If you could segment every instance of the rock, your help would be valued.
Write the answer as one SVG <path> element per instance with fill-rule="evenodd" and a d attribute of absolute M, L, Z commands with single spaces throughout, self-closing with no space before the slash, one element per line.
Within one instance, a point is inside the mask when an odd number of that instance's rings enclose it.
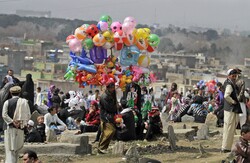
<path fill-rule="evenodd" d="M 209 131 L 209 127 L 205 124 L 201 126 L 201 127 L 197 132 L 197 139 L 200 140 L 204 140 L 208 139 L 209 135 L 208 137 Z"/>
<path fill-rule="evenodd" d="M 220 131 L 216 130 L 212 131 L 209 131 L 209 137 L 212 137 L 216 135 L 220 134 Z"/>
<path fill-rule="evenodd" d="M 174 131 L 173 126 L 169 125 L 168 128 L 168 138 L 170 145 L 171 150 L 173 150 L 173 151 L 177 148 L 176 143 L 177 139 L 175 134 Z"/>
<path fill-rule="evenodd" d="M 214 114 L 210 112 L 207 116 L 205 122 L 206 125 L 211 126 L 216 126 L 217 122 L 217 118 L 215 114 L 214 116 Z"/>
<path fill-rule="evenodd" d="M 162 163 L 159 161 L 154 159 L 146 158 L 140 158 L 139 161 L 139 163 Z"/>
<path fill-rule="evenodd" d="M 181 118 L 181 122 L 194 122 L 194 117 L 193 116 L 185 115 Z"/>
<path fill-rule="evenodd" d="M 126 159 L 126 163 L 139 163 L 139 159 L 140 155 L 139 155 L 138 151 L 135 146 L 131 146 L 127 151 L 125 155 Z"/>
<path fill-rule="evenodd" d="M 121 141 L 118 142 L 117 141 L 113 147 L 112 152 L 112 154 L 119 155 L 123 155 L 124 153 L 125 143 Z"/>
<path fill-rule="evenodd" d="M 160 141 L 163 142 L 167 141 L 166 137 L 162 137 Z"/>
<path fill-rule="evenodd" d="M 47 133 L 46 141 L 49 142 L 57 142 L 57 138 L 56 134 L 54 130 L 49 130 Z"/>
<path fill-rule="evenodd" d="M 38 116 L 42 115 L 37 112 L 39 111 L 35 111 L 31 114 L 31 118 L 30 119 L 34 122 L 34 126 L 38 125 L 37 124 L 37 120 Z"/>

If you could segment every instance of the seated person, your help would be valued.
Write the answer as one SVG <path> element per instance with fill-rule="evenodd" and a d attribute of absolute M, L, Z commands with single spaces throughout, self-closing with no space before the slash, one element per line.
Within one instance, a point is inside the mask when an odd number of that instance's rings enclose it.
<path fill-rule="evenodd" d="M 47 135 L 49 130 L 53 130 L 57 132 L 61 132 L 65 130 L 66 129 L 66 125 L 63 121 L 59 119 L 56 113 L 56 107 L 53 106 L 48 109 L 49 113 L 48 113 L 44 116 L 45 130 L 46 135 Z"/>
<path fill-rule="evenodd" d="M 37 119 L 37 123 L 38 121 L 36 128 L 37 130 L 40 134 L 42 138 L 42 142 L 46 141 L 45 127 L 44 120 L 44 116 L 39 116 Z"/>
<path fill-rule="evenodd" d="M 123 109 L 121 112 L 122 117 L 123 121 L 123 125 L 119 125 L 119 127 L 117 127 L 116 134 L 116 139 L 119 140 L 125 141 L 134 140 L 136 139 L 135 124 L 135 117 L 134 113 L 132 109 L 128 107 L 128 103 L 126 99 L 121 99 L 121 102 L 120 102 Z"/>
<path fill-rule="evenodd" d="M 241 135 L 238 142 L 237 142 L 235 146 L 232 150 L 233 154 L 234 153 L 236 157 L 236 162 L 243 163 L 249 163 L 250 161 L 250 147 L 249 143 L 250 139 L 250 124 L 248 123 L 247 123 L 243 125 L 241 129 Z"/>
<path fill-rule="evenodd" d="M 36 129 L 34 126 L 34 122 L 31 120 L 29 120 L 27 125 L 25 137 L 25 142 L 42 142 L 42 138 L 40 134 Z"/>
<path fill-rule="evenodd" d="M 155 134 L 156 135 L 162 134 L 163 130 L 162 132 L 162 126 L 163 128 L 160 116 L 160 112 L 158 108 L 155 107 L 151 109 L 153 110 L 149 112 L 148 115 L 149 118 L 148 119 L 145 123 L 145 128 L 147 131 L 145 137 L 146 140 L 151 140 Z"/>
<path fill-rule="evenodd" d="M 99 110 L 97 101 L 94 100 L 92 101 L 91 102 L 89 110 L 89 114 L 88 112 L 85 119 L 86 120 L 84 125 L 80 125 L 80 131 L 77 132 L 79 133 L 90 132 L 94 132 L 98 131 L 98 128 L 100 124 L 100 112 Z"/>

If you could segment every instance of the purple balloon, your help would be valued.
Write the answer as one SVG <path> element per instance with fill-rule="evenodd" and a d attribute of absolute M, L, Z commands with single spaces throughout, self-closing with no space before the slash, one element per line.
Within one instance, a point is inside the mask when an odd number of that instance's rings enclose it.
<path fill-rule="evenodd" d="M 102 64 L 105 58 L 106 59 L 107 57 L 107 49 L 104 49 L 104 48 L 100 46 L 101 47 L 95 46 L 89 51 L 89 52 L 91 60 L 95 63 L 98 64 Z"/>

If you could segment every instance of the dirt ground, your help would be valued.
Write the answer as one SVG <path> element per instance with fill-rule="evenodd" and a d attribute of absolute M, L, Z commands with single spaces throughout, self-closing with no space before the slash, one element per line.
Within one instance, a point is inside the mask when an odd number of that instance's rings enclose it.
<path fill-rule="evenodd" d="M 144 141 L 138 141 L 126 142 L 126 148 L 132 145 L 136 145 L 140 148 L 149 147 L 156 148 L 155 152 L 154 149 L 149 152 L 139 152 L 142 157 L 146 157 L 156 159 L 164 163 L 219 163 L 226 158 L 228 154 L 221 153 L 220 150 L 222 138 L 222 128 L 210 127 L 210 130 L 217 130 L 221 133 L 212 137 L 207 140 L 196 140 L 192 141 L 184 140 L 179 140 L 177 143 L 178 149 L 174 152 L 170 150 L 162 151 L 157 149 L 158 146 L 169 147 L 169 142 L 165 140 L 156 139 L 158 140 L 148 142 Z M 93 147 L 92 155 L 76 156 L 78 155 L 72 156 L 58 155 L 54 156 L 52 155 L 48 156 L 44 155 L 39 155 L 40 160 L 44 163 L 104 163 L 121 163 L 125 162 L 123 158 L 125 156 L 117 156 L 110 154 L 100 155 L 96 155 L 96 148 L 97 144 L 94 144 Z M 182 128 L 184 123 L 173 123 L 173 128 Z M 192 126 L 199 126 L 203 124 L 189 123 L 185 123 L 188 129 Z M 199 144 L 201 143 L 206 153 L 201 155 L 199 151 Z M 235 135 L 235 140 L 237 140 L 239 135 Z M 115 142 L 113 141 L 110 146 L 112 146 Z M 111 148 L 109 152 L 111 153 Z M 239 134 L 238 129 L 237 132 Z"/>

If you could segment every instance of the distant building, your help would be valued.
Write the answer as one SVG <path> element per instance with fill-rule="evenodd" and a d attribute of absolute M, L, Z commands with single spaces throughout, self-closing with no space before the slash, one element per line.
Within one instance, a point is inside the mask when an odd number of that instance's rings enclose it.
<path fill-rule="evenodd" d="M 40 11 L 26 10 L 16 10 L 16 15 L 27 17 L 42 17 L 51 18 L 51 11 Z"/>

